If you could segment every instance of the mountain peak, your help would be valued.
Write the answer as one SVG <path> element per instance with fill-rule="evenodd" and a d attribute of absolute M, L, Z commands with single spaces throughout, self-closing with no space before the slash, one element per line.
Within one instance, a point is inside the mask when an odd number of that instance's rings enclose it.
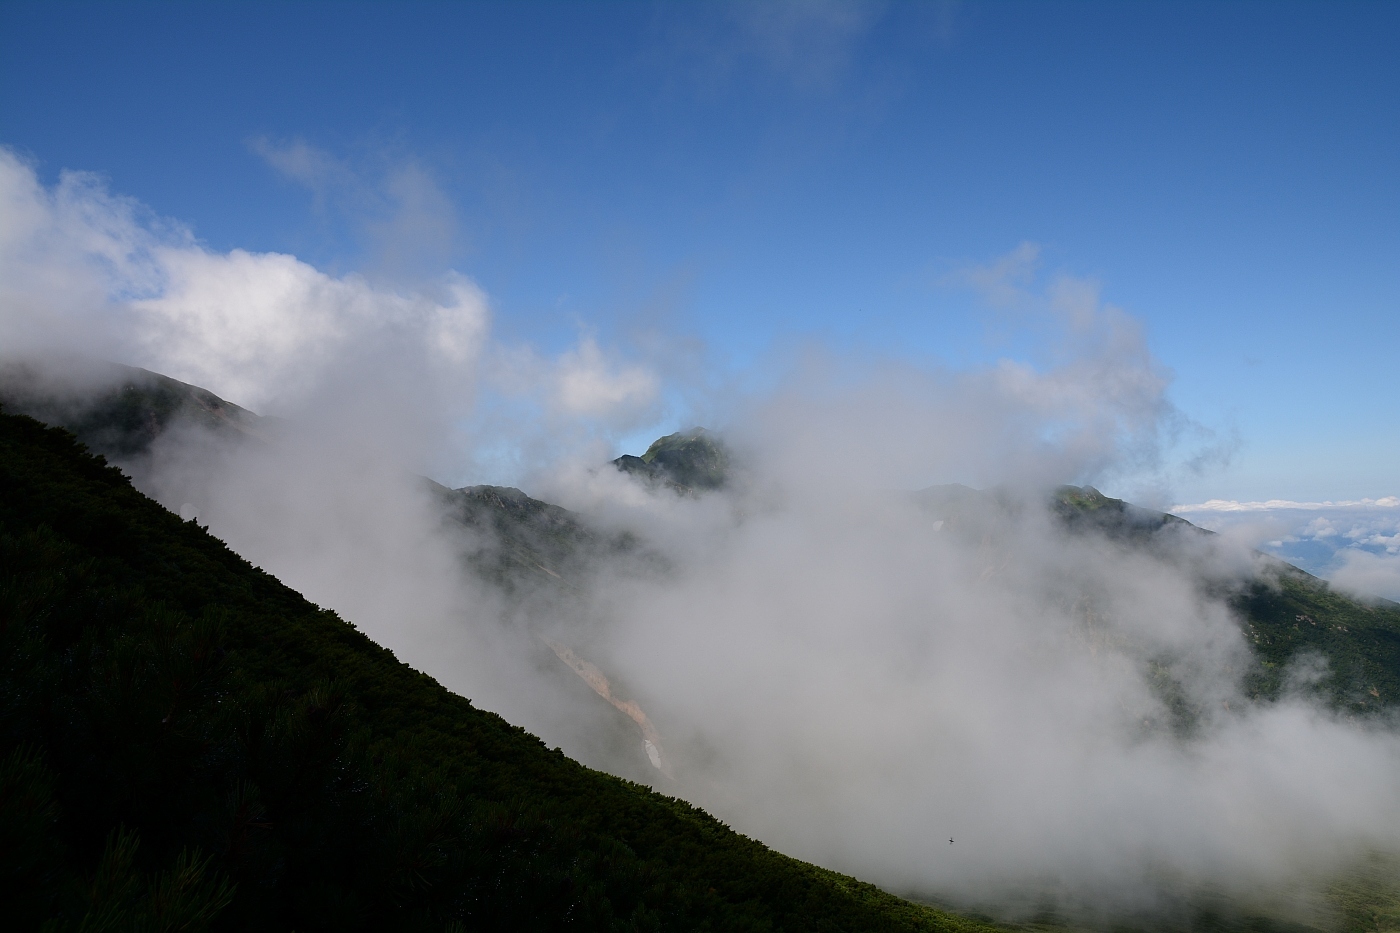
<path fill-rule="evenodd" d="M 698 427 L 664 436 L 653 442 L 642 456 L 624 455 L 611 462 L 620 470 L 650 482 L 664 484 L 683 494 L 722 488 L 728 480 L 730 457 L 728 450 L 713 434 L 702 427 Z"/>

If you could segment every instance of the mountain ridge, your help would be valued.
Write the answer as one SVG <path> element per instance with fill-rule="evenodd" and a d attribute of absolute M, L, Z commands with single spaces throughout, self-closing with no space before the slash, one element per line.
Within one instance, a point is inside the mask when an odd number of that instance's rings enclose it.
<path fill-rule="evenodd" d="M 18 415 L 0 414 L 0 543 L 4 549 L 4 656 L 28 661 L 4 666 L 0 827 L 30 860 L 6 878 L 12 915 L 89 928 L 103 915 L 204 930 L 222 916 L 221 929 L 437 929 L 470 921 L 474 928 L 543 929 L 569 917 L 580 928 L 643 930 L 657 928 L 975 930 L 986 926 L 893 898 L 870 885 L 786 858 L 728 829 L 695 807 L 583 767 L 405 665 L 335 615 L 311 604 L 207 535 L 140 494 L 120 472 L 82 450 L 70 434 Z M 26 801 L 42 801 L 41 820 L 18 820 Z M 115 888 L 85 881 L 94 871 L 120 880 Z M 131 686 L 109 692 L 109 670 Z M 158 893 L 181 892 L 178 905 Z"/>
<path fill-rule="evenodd" d="M 1238 592 L 1218 594 L 1229 600 L 1260 663 L 1248 678 L 1250 694 L 1266 699 L 1281 696 L 1291 662 L 1302 653 L 1317 652 L 1331 663 L 1329 698 L 1334 706 L 1365 715 L 1400 706 L 1400 605 L 1376 597 L 1364 603 L 1333 590 L 1329 584 L 1282 560 L 1259 554 L 1265 575 L 1251 580 Z M 656 561 L 634 535 L 601 533 L 583 516 L 510 487 L 479 485 L 453 490 L 424 479 L 450 518 L 481 536 L 466 558 L 475 573 L 516 595 L 580 586 L 601 555 Z M 143 370 L 108 363 L 119 377 L 116 386 L 86 403 L 70 391 L 67 406 L 46 409 L 70 416 L 64 427 L 85 430 L 79 437 L 120 458 L 123 450 L 148 449 L 156 436 L 188 417 L 227 436 L 246 439 L 259 435 L 247 427 L 265 420 L 202 389 Z M 1049 493 L 1050 512 L 1072 533 L 1098 535 L 1130 546 L 1149 547 L 1178 533 L 1209 539 L 1214 535 L 1182 518 L 1108 497 L 1095 488 L 1063 485 Z M 699 427 L 658 438 L 641 457 L 623 455 L 612 465 L 651 487 L 696 497 L 725 487 L 735 466 L 731 453 L 711 432 Z M 910 500 L 941 521 L 981 524 L 1000 509 L 1021 507 L 1003 492 L 950 484 L 909 492 Z M 0 402 L 10 406 L 46 396 L 41 392 L 24 393 L 14 362 L 0 370 Z M 208 418 L 209 411 L 231 413 L 228 418 Z M 148 436 L 152 423 L 161 429 Z"/>
<path fill-rule="evenodd" d="M 655 440 L 640 457 L 625 454 L 612 461 L 615 467 L 650 484 L 664 485 L 682 494 L 694 494 L 723 488 L 728 483 L 731 458 L 725 445 L 704 428 L 698 427 L 664 436 Z"/>
<path fill-rule="evenodd" d="M 184 424 L 244 438 L 261 438 L 277 420 L 259 415 L 223 399 L 208 390 L 146 369 L 90 359 L 60 357 L 37 359 L 9 359 L 0 361 L 0 399 L 12 413 L 27 414 L 38 420 L 70 430 L 89 448 L 113 459 L 126 459 L 148 454 L 153 443 L 169 429 Z"/>
<path fill-rule="evenodd" d="M 1278 560 L 1264 561 L 1265 573 L 1235 591 L 1217 594 L 1231 602 L 1258 666 L 1246 674 L 1247 694 L 1264 703 L 1280 697 L 1290 688 L 1289 671 L 1297 659 L 1312 652 L 1327 659 L 1330 668 L 1329 679 L 1313 686 L 1333 708 L 1345 714 L 1361 716 L 1394 715 L 1400 691 L 1400 608 L 1382 603 L 1366 606 L 1337 592 L 1324 582 Z M 472 530 L 477 542 L 465 555 L 468 564 L 477 574 L 514 594 L 542 593 L 551 598 L 566 598 L 588 584 L 592 558 L 606 552 L 636 558 L 645 548 L 638 539 L 606 534 L 589 524 L 586 516 L 531 497 L 514 487 L 470 486 L 452 489 L 424 480 L 443 505 L 444 521 Z M 298 666 L 312 660 L 311 666 L 324 681 L 313 683 L 302 677 L 292 697 L 288 722 L 322 714 L 315 711 L 339 709 L 345 703 L 334 698 L 348 690 L 354 695 L 354 707 L 383 720 L 380 738 L 359 740 L 371 745 L 389 735 L 403 735 L 411 748 L 441 745 L 440 730 L 457 730 L 456 720 L 467 713 L 452 700 L 422 698 L 429 715 L 424 719 L 395 710 L 394 692 L 374 683 L 374 677 L 334 678 L 340 665 L 314 661 L 316 651 L 309 652 L 284 633 L 271 632 L 262 641 L 265 648 L 284 659 L 268 668 L 277 677 L 284 677 L 286 658 L 295 658 Z M 1091 487 L 1062 486 L 1051 492 L 1050 511 L 1061 524 L 1075 534 L 1100 535 L 1117 545 L 1153 548 L 1181 534 L 1207 542 L 1214 536 L 1182 519 L 1108 497 Z M 982 491 L 960 486 L 932 487 L 909 494 L 910 501 L 929 510 L 929 521 L 947 522 L 954 532 L 963 521 L 971 527 L 1004 506 L 997 490 Z M 100 508 L 76 522 L 66 546 L 85 547 L 109 538 L 125 549 L 133 543 L 110 520 L 102 518 Z M 637 476 L 643 483 L 658 489 L 669 489 L 686 496 L 704 495 L 709 489 L 722 488 L 724 476 L 716 486 L 704 487 L 679 483 L 671 472 L 684 455 L 687 444 L 673 442 L 666 448 L 674 452 L 665 474 Z M 532 776 L 526 773 L 538 768 L 537 752 L 544 747 L 533 737 L 527 738 L 540 748 L 525 754 L 518 749 L 510 754 L 523 756 L 511 767 L 524 768 L 522 779 L 486 780 L 493 787 L 552 785 L 561 780 L 550 767 Z M 175 869 L 178 852 L 160 843 L 159 833 L 142 832 L 139 843 L 149 854 L 145 869 L 157 880 Z M 392 660 L 392 652 L 346 635 L 344 630 L 322 622 L 316 637 L 341 646 L 335 652 L 378 652 Z M 539 825 L 563 818 L 533 812 L 507 818 L 510 826 L 526 825 L 525 838 L 539 840 Z M 471 838 L 488 839 L 497 831 L 484 828 L 500 814 L 501 793 L 481 805 L 491 812 L 463 831 L 478 834 Z M 51 784 L 54 770 L 44 763 L 34 767 L 21 746 L 10 743 L 10 767 L 24 773 L 48 773 Z M 80 847 L 85 872 L 107 863 L 101 839 L 89 838 Z M 570 664 L 566 654 L 574 654 L 572 647 L 549 645 L 562 670 L 573 667 L 572 677 L 594 666 L 575 654 L 576 664 Z M 805 885 L 856 885 L 852 890 L 881 904 L 883 895 L 849 880 L 832 880 L 825 875 L 817 875 Z M 217 876 L 207 873 L 196 880 L 192 892 L 218 900 Z M 98 459 L 76 469 L 79 474 L 114 479 L 111 469 Z M 200 589 L 198 582 L 178 583 L 179 573 L 170 591 L 176 594 L 176 601 L 199 598 L 179 595 Z M 1171 670 L 1164 668 L 1155 672 L 1164 692 L 1164 700 L 1172 707 Z M 1190 730 L 1192 710 L 1173 708 L 1174 729 Z M 655 850 L 623 840 L 634 856 L 646 861 Z M 586 812 L 590 804 L 577 801 L 563 809 L 589 822 Z M 164 431 L 188 415 L 176 407 L 170 419 L 156 423 Z M 615 703 L 611 688 L 606 696 L 593 687 L 602 700 L 622 711 L 617 715 L 631 717 L 632 713 Z M 360 774 L 360 765 L 347 758 L 338 766 L 347 773 Z M 68 898 L 70 917 L 79 916 L 70 878 Z M 131 425 L 144 432 L 153 421 L 138 419 L 116 422 Z M 192 523 L 178 523 L 177 537 L 200 529 Z M 216 431 L 238 430 L 217 421 L 205 425 Z M 204 391 L 177 382 L 184 390 L 157 383 L 168 391 Z M 422 675 L 412 672 L 405 683 L 431 682 Z M 917 923 L 925 922 L 914 907 L 890 907 L 890 911 L 914 910 Z M 504 734 L 525 735 L 523 731 L 503 723 Z M 701 836 L 711 838 L 713 832 L 703 820 Z M 41 537 L 22 540 L 41 543 L 38 552 L 49 546 Z M 694 438 L 696 432 L 684 432 L 667 438 Z M 161 434 L 145 436 L 146 450 Z M 647 911 L 660 902 L 649 894 Z M 124 851 L 118 843 L 125 837 L 114 836 L 117 853 Z M 398 751 L 394 755 L 414 757 L 419 753 Z M 871 920 L 876 926 L 852 928 L 878 928 L 887 920 Z M 11 549 L 15 561 L 29 558 Z M 641 905 L 641 900 L 627 901 L 624 897 L 616 902 Z M 651 793 L 638 785 L 629 785 L 639 793 Z M 618 700 L 622 703 L 641 708 L 634 700 Z M 342 684 L 327 694 L 326 684 Z M 130 483 L 116 473 L 117 485 Z M 12 485 L 4 492 L 7 498 L 15 495 Z M 508 840 L 517 838 L 510 829 L 504 831 Z M 664 842 L 653 839 L 652 844 L 666 848 Z M 248 439 L 255 436 L 239 432 L 236 436 Z M 660 739 L 655 744 L 660 762 Z M 965 922 L 954 918 L 946 921 L 953 924 Z M 634 909 L 637 918 L 649 916 Z M 377 778 L 359 778 L 372 784 Z M 327 620 L 335 619 L 334 614 L 323 614 Z M 606 889 L 610 881 L 597 881 Z M 641 723 L 635 716 L 628 724 Z M 232 560 L 247 565 L 233 554 Z M 195 618 L 195 631 L 202 624 Z M 105 437 L 100 431 L 90 436 Z M 927 923 L 944 923 L 941 918 Z M 0 535 L 9 532 L 0 526 Z M 114 449 L 133 449 L 130 445 Z"/>

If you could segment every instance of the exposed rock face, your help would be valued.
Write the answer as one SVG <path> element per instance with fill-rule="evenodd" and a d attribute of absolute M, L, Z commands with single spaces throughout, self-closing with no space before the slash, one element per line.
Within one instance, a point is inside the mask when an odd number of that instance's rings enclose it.
<path fill-rule="evenodd" d="M 669 778 L 674 778 L 675 774 L 668 760 L 662 751 L 660 736 L 650 719 L 635 700 L 623 699 L 617 696 L 609 680 L 598 667 L 580 656 L 566 645 L 545 637 L 544 642 L 553 650 L 557 657 L 570 667 L 593 691 L 633 721 L 641 731 L 644 749 L 653 767 Z"/>

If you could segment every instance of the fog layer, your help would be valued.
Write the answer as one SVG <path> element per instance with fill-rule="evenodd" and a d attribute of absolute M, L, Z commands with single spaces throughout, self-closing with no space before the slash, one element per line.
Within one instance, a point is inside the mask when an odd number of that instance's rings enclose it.
<path fill-rule="evenodd" d="M 1042 302 L 1054 336 L 1041 366 L 1008 362 L 980 371 L 939 371 L 815 350 L 762 380 L 774 389 L 707 401 L 737 466 L 727 490 L 694 497 L 645 486 L 606 465 L 608 438 L 636 427 L 669 375 L 655 363 L 614 360 L 590 337 L 557 358 L 493 342 L 485 294 L 456 275 L 407 292 L 322 273 L 289 256 L 213 253 L 78 175 L 45 189 L 25 164 L 1 151 L 0 334 L 9 353 L 85 352 L 152 368 L 283 419 L 262 441 L 229 443 L 194 427 L 166 432 L 139 467 L 143 488 L 314 600 L 337 610 L 406 661 L 589 763 L 638 776 L 613 739 L 619 713 L 581 685 L 542 637 L 578 653 L 647 711 L 676 776 L 650 779 L 781 850 L 902 890 L 966 899 L 1043 884 L 1087 898 L 1151 900 L 1163 886 L 1204 881 L 1244 891 L 1317 880 L 1368 849 L 1400 850 L 1400 742 L 1391 728 L 1343 721 L 1299 696 L 1259 706 L 1240 692 L 1249 650 L 1222 597 L 1258 568 L 1247 548 L 1185 535 L 1150 552 L 1063 531 L 1043 505 L 1054 483 L 1151 472 L 1181 417 L 1166 400 L 1167 379 L 1132 320 L 1081 282 L 1053 282 Z M 600 562 L 547 597 L 522 602 L 466 569 L 461 555 L 492 540 L 444 522 L 440 500 L 419 474 L 466 480 L 485 451 L 516 450 L 531 494 L 575 510 L 603 536 L 630 531 L 654 561 Z M 957 521 L 909 494 L 916 488 L 954 481 L 1000 490 L 998 504 Z M 530 418 L 484 418 L 481 397 L 526 399 Z"/>

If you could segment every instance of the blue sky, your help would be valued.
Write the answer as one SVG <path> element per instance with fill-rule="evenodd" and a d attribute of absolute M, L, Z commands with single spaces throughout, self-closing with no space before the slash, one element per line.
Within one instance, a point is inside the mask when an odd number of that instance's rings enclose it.
<path fill-rule="evenodd" d="M 1011 325 L 958 272 L 1034 244 L 1022 286 L 1033 291 L 1058 273 L 1098 281 L 1104 298 L 1142 321 L 1155 357 L 1175 375 L 1169 398 L 1205 431 L 1239 441 L 1228 464 L 1176 481 L 1178 499 L 1356 499 L 1400 493 L 1400 4 L 377 4 L 8 4 L 0 5 L 0 143 L 27 157 L 48 184 L 66 167 L 103 173 L 111 189 L 191 228 L 209 249 L 289 252 L 333 274 L 357 270 L 389 281 L 460 270 L 489 294 L 497 333 L 559 351 L 586 329 L 604 345 L 625 347 L 658 330 L 703 342 L 707 367 L 740 374 L 774 349 L 806 340 L 925 365 L 978 366 L 1005 355 L 1035 362 L 1046 352 L 1032 329 Z"/>

